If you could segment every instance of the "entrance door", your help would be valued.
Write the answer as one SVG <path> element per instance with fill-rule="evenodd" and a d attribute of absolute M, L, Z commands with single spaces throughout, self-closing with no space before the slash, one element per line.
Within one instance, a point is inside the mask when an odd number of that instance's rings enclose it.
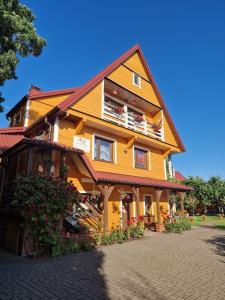
<path fill-rule="evenodd" d="M 131 221 L 132 213 L 133 194 L 131 193 L 129 193 L 130 198 L 128 199 L 122 199 L 122 204 L 123 208 L 122 213 L 122 225 L 123 227 L 127 227 L 128 220 L 129 221 Z"/>
<path fill-rule="evenodd" d="M 146 216 L 152 214 L 152 195 L 144 195 L 144 215 Z"/>

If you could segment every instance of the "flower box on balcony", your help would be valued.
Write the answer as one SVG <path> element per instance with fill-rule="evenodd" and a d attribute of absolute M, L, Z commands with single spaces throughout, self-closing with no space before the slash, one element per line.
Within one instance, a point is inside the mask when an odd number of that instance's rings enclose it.
<path fill-rule="evenodd" d="M 139 123 L 143 122 L 144 120 L 144 119 L 143 115 L 138 115 L 135 117 L 135 121 Z"/>
<path fill-rule="evenodd" d="M 122 115 L 124 112 L 124 107 L 120 106 L 114 108 L 114 112 L 115 112 L 120 115 Z"/>

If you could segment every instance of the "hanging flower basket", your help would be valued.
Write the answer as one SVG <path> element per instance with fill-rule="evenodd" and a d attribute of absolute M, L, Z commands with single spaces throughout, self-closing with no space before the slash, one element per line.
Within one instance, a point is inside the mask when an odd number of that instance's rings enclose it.
<path fill-rule="evenodd" d="M 114 110 L 117 114 L 122 115 L 124 112 L 124 107 L 122 106 L 117 106 L 119 107 L 115 107 Z"/>
<path fill-rule="evenodd" d="M 154 108 L 151 112 L 150 110 L 150 114 L 152 118 L 157 114 L 157 110 L 155 109 Z"/>
<path fill-rule="evenodd" d="M 154 131 L 160 131 L 160 130 L 162 127 L 162 121 L 161 120 L 157 123 L 151 124 L 152 127 Z"/>
<path fill-rule="evenodd" d="M 88 195 L 84 195 L 82 198 L 81 202 L 83 203 L 87 203 L 85 202 L 89 201 L 89 196 Z"/>
<path fill-rule="evenodd" d="M 102 199 L 102 195 L 103 196 L 100 191 L 96 190 L 94 190 L 91 192 L 90 199 L 90 200 L 95 202 Z"/>
<path fill-rule="evenodd" d="M 128 193 L 124 192 L 122 192 L 120 196 L 120 199 L 123 200 L 130 200 L 130 195 Z"/>
<path fill-rule="evenodd" d="M 143 115 L 138 115 L 135 117 L 135 121 L 139 123 L 143 122 L 144 120 L 144 119 Z"/>

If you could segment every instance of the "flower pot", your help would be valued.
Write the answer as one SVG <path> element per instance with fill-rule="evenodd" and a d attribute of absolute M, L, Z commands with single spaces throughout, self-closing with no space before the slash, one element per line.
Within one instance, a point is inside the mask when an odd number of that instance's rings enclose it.
<path fill-rule="evenodd" d="M 165 229 L 164 224 L 159 224 L 157 223 L 155 224 L 156 232 L 160 233 L 165 231 Z"/>

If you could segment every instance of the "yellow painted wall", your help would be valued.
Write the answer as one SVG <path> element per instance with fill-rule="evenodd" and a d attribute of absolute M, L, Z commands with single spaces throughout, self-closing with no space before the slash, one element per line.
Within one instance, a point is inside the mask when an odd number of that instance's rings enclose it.
<path fill-rule="evenodd" d="M 149 148 L 150 152 L 150 169 L 146 170 L 134 168 L 133 165 L 133 150 L 131 147 L 126 154 L 125 151 L 127 141 L 123 138 L 118 136 L 113 135 L 108 132 L 97 131 L 85 126 L 80 135 L 81 137 L 88 138 L 91 144 L 91 152 L 86 154 L 93 166 L 96 171 L 102 171 L 123 174 L 154 178 L 163 179 L 165 178 L 164 169 L 164 165 L 163 156 L 161 150 L 154 148 Z M 92 152 L 93 134 L 96 134 L 116 140 L 116 143 L 114 143 L 114 149 L 117 148 L 117 159 L 115 163 L 111 163 L 92 160 Z M 61 143 L 69 146 L 73 146 L 73 140 L 75 129 L 75 125 L 71 122 L 65 120 L 61 120 L 59 128 L 59 143 Z M 135 144 L 138 146 L 143 146 L 140 144 Z M 145 145 L 144 148 L 148 149 Z"/>
<path fill-rule="evenodd" d="M 82 98 L 75 104 L 72 107 L 72 108 L 87 114 L 89 114 L 96 117 L 101 117 L 102 99 L 102 83 L 100 83 L 94 88 L 86 95 Z"/>
<path fill-rule="evenodd" d="M 138 53 L 134 53 L 130 58 L 123 63 L 126 66 L 131 69 L 136 73 L 147 80 L 149 80 L 149 79 L 141 61 Z"/>
<path fill-rule="evenodd" d="M 29 119 L 28 124 L 30 125 L 38 119 L 43 116 L 51 110 L 61 102 L 67 98 L 70 94 L 63 94 L 65 95 L 61 95 L 43 98 L 39 98 L 38 100 L 32 99 L 30 102 Z"/>
<path fill-rule="evenodd" d="M 108 76 L 108 78 L 112 80 L 127 89 L 141 97 L 152 103 L 158 105 L 156 106 L 160 106 L 160 104 L 150 83 L 142 79 L 141 80 L 141 88 L 138 87 L 133 84 L 133 76 L 132 72 L 122 65 L 116 69 L 113 73 Z"/>
<path fill-rule="evenodd" d="M 164 116 L 163 120 L 164 124 L 164 136 L 165 142 L 166 142 L 173 145 L 177 147 L 179 147 L 179 146 L 174 135 L 173 130 L 172 132 L 171 127 L 168 122 L 166 117 Z"/>

